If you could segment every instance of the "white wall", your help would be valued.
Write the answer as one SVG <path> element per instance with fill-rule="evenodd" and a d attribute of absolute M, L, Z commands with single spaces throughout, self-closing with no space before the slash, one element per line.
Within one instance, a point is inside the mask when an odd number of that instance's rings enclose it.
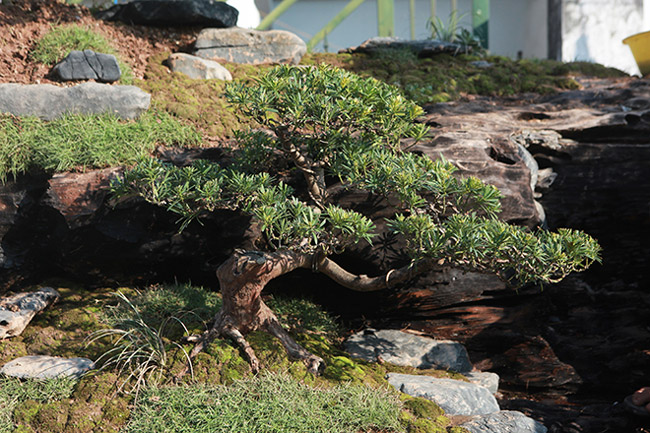
<path fill-rule="evenodd" d="M 490 51 L 495 54 L 504 55 L 515 58 L 520 51 L 525 58 L 535 57 L 542 58 L 547 57 L 547 42 L 546 29 L 547 19 L 546 0 L 491 0 L 489 29 Z M 274 28 L 290 30 L 307 41 L 317 32 L 347 4 L 348 0 L 299 0 L 276 22 Z M 357 45 L 367 39 L 377 35 L 377 9 L 376 0 L 366 0 L 362 5 L 328 36 L 328 51 L 335 52 L 341 49 Z M 410 39 L 410 13 L 408 0 L 395 0 L 395 32 L 398 37 Z M 416 9 L 415 34 L 416 38 L 427 38 L 430 34 L 427 25 L 430 15 L 430 0 L 416 0 Z M 456 0 L 462 26 L 471 29 L 471 0 Z M 451 12 L 451 2 L 447 0 L 437 0 L 436 13 L 446 25 Z M 322 42 L 316 47 L 316 51 L 323 51 L 324 47 Z M 272 6 L 279 4 L 280 0 L 274 0 Z"/>
<path fill-rule="evenodd" d="M 622 40 L 626 37 L 645 30 L 650 30 L 648 26 L 650 18 L 647 10 L 648 0 L 564 0 L 564 7 L 562 17 L 562 60 L 567 61 L 580 60 L 596 62 L 621 69 L 629 73 L 638 74 L 639 72 L 629 47 L 623 44 Z M 644 2 L 647 8 L 644 14 Z"/>

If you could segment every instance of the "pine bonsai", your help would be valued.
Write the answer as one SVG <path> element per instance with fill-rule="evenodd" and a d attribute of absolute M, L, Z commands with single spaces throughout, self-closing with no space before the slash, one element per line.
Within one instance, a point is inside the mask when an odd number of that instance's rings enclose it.
<path fill-rule="evenodd" d="M 252 216 L 262 229 L 264 245 L 257 251 L 238 251 L 216 270 L 224 303 L 209 331 L 203 336 L 190 355 L 194 358 L 216 335 L 229 336 L 244 350 L 254 371 L 260 370 L 259 363 L 245 335 L 259 328 L 277 337 L 291 356 L 303 360 L 314 374 L 323 367 L 323 360 L 299 346 L 281 326 L 273 312 L 262 302 L 261 293 L 268 281 L 301 267 L 323 273 L 339 284 L 356 291 L 381 290 L 442 265 L 495 273 L 515 285 L 558 281 L 573 271 L 582 271 L 599 259 L 599 247 L 595 240 L 580 231 L 561 229 L 556 233 L 513 226 L 498 220 L 501 194 L 496 188 L 473 177 L 462 179 L 454 176 L 455 166 L 441 158 L 436 160 L 409 152 L 405 144 L 423 139 L 428 128 L 413 121 L 423 113 L 420 107 L 402 97 L 397 89 L 372 79 L 366 79 L 332 67 L 293 67 L 279 66 L 249 85 L 231 83 L 226 92 L 228 100 L 263 127 L 258 130 L 237 132 L 236 163 L 226 168 L 203 160 L 186 167 L 178 167 L 149 158 L 125 173 L 112 190 L 118 197 L 135 194 L 182 216 L 181 229 L 205 212 L 221 209 L 239 210 Z M 328 181 L 385 197 L 397 212 L 387 225 L 393 233 L 405 239 L 410 260 L 408 265 L 374 277 L 353 274 L 339 266 L 331 257 L 357 242 L 370 242 L 377 234 L 372 220 L 357 212 L 332 204 L 328 196 Z M 305 186 L 295 190 L 279 180 L 275 162 L 283 160 L 300 172 Z"/>

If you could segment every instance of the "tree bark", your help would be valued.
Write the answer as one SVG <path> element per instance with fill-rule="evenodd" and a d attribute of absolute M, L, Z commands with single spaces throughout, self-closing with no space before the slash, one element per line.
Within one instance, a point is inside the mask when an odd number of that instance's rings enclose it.
<path fill-rule="evenodd" d="M 294 341 L 287 331 L 281 325 L 273 312 L 262 300 L 261 293 L 268 282 L 275 278 L 299 268 L 311 268 L 323 273 L 341 285 L 356 291 L 373 291 L 387 288 L 394 284 L 405 281 L 430 268 L 427 264 L 405 266 L 378 277 L 371 277 L 349 273 L 327 257 L 317 254 L 308 254 L 292 251 L 281 251 L 270 253 L 248 251 L 236 253 L 220 266 L 217 271 L 223 303 L 211 329 L 203 335 L 190 354 L 191 361 L 217 336 L 229 337 L 238 345 L 247 357 L 253 372 L 257 373 L 261 366 L 252 348 L 245 338 L 248 333 L 258 330 L 262 330 L 278 338 L 289 355 L 304 362 L 311 373 L 318 374 L 324 367 L 324 360 L 309 352 Z M 189 370 L 189 366 L 178 375 L 184 375 Z"/>
<path fill-rule="evenodd" d="M 273 253 L 251 252 L 239 252 L 220 265 L 217 272 L 223 303 L 221 310 L 217 313 L 213 326 L 203 337 L 190 354 L 191 360 L 200 352 L 217 336 L 224 336 L 233 339 L 240 347 L 250 362 L 251 368 L 255 373 L 259 371 L 260 365 L 254 351 L 245 338 L 248 333 L 258 330 L 263 330 L 278 338 L 290 356 L 304 361 L 311 373 L 318 374 L 324 366 L 324 361 L 319 357 L 310 353 L 294 341 L 281 325 L 273 312 L 262 300 L 261 293 L 268 282 L 279 276 L 299 268 L 311 268 L 312 255 L 289 251 L 281 251 Z"/>

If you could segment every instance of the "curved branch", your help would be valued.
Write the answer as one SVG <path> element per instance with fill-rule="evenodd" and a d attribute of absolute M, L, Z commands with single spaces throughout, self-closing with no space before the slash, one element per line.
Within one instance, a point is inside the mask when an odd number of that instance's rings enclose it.
<path fill-rule="evenodd" d="M 350 273 L 333 261 L 324 257 L 317 267 L 318 271 L 326 275 L 339 284 L 352 290 L 363 292 L 377 291 L 391 287 L 391 286 L 408 280 L 419 274 L 429 270 L 431 266 L 425 262 L 421 262 L 414 264 L 410 264 L 397 269 L 392 269 L 382 276 L 370 277 L 366 275 L 359 275 Z"/>

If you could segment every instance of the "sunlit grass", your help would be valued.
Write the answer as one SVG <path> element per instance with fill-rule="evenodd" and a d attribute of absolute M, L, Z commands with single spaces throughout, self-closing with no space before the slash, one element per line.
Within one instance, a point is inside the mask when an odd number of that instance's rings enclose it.
<path fill-rule="evenodd" d="M 200 143 L 201 137 L 194 127 L 185 125 L 166 113 L 145 112 L 139 119 L 131 121 L 123 121 L 112 115 L 68 115 L 53 121 L 44 121 L 34 117 L 23 118 L 7 115 L 0 115 L 0 181 L 6 182 L 9 177 L 14 177 L 33 169 L 40 169 L 51 172 L 62 172 L 76 169 L 99 168 L 133 163 L 139 159 L 150 154 L 158 144 L 190 146 Z"/>

